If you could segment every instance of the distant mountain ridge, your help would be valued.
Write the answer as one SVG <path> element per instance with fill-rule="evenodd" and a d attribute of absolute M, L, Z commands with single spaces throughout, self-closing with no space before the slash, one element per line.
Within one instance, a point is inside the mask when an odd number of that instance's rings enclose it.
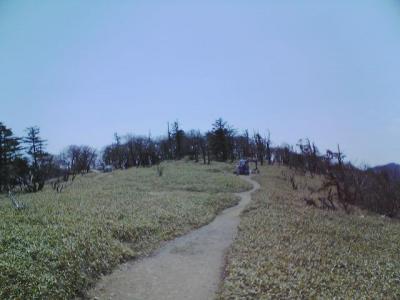
<path fill-rule="evenodd" d="M 400 164 L 394 163 L 389 163 L 389 164 L 373 167 L 372 170 L 376 172 L 384 172 L 388 173 L 389 177 L 394 180 L 400 180 Z"/>

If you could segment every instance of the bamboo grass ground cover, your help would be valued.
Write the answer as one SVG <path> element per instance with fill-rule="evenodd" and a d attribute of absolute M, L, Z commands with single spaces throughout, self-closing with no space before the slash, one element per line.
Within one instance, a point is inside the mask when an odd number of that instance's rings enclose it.
<path fill-rule="evenodd" d="M 327 211 L 305 205 L 301 198 L 308 193 L 308 187 L 318 187 L 320 178 L 308 178 L 296 175 L 299 190 L 293 190 L 289 182 L 283 179 L 282 173 L 290 171 L 285 168 L 273 166 L 261 168 L 261 173 L 255 178 L 261 185 L 261 189 L 253 195 L 253 202 L 242 215 L 238 236 L 228 255 L 224 281 L 219 294 L 219 299 L 385 299 L 400 299 L 400 222 L 365 212 L 348 215 L 342 211 Z"/>
<path fill-rule="evenodd" d="M 210 222 L 221 209 L 234 205 L 238 200 L 232 193 L 242 191 L 249 188 L 248 184 L 233 175 L 226 173 L 229 168 L 226 164 L 213 163 L 209 166 L 187 162 L 170 162 L 164 163 L 164 175 L 159 177 L 155 168 L 135 168 L 107 173 L 94 173 L 77 177 L 72 185 L 59 194 L 47 186 L 44 191 L 33 194 L 21 194 L 17 196 L 19 201 L 23 202 L 27 208 L 22 210 L 14 210 L 9 200 L 4 195 L 0 196 L 0 299 L 69 299 L 82 294 L 101 274 L 109 272 L 119 263 L 147 253 L 159 245 L 162 241 L 171 239 L 192 229 Z"/>

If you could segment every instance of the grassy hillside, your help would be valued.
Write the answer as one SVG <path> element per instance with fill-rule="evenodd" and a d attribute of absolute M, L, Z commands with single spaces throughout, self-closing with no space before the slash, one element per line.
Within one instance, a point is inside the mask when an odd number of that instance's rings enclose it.
<path fill-rule="evenodd" d="M 377 215 L 366 214 L 357 210 L 350 216 L 341 211 L 328 211 L 306 205 L 301 198 L 320 183 L 318 178 L 295 177 L 299 188 L 295 192 L 282 174 L 291 172 L 285 168 L 273 167 L 264 167 L 256 178 L 262 187 L 253 197 L 254 201 L 242 216 L 238 236 L 228 256 L 225 280 L 221 288 L 220 299 L 226 299 L 315 298 L 375 299 L 379 298 L 392 299 L 400 299 L 400 223 Z"/>
<path fill-rule="evenodd" d="M 51 299 L 70 298 L 84 290 L 101 274 L 109 271 L 119 263 L 142 254 L 158 245 L 161 241 L 170 239 L 187 231 L 211 221 L 218 211 L 233 204 L 238 200 L 230 193 L 248 189 L 247 184 L 234 176 L 223 172 L 227 165 L 215 164 L 208 166 L 191 163 L 177 162 L 179 163 L 165 163 L 164 175 L 160 178 L 154 168 L 141 168 L 102 174 L 93 174 L 77 177 L 72 185 L 59 194 L 48 187 L 41 193 L 20 195 L 19 200 L 26 204 L 27 209 L 19 211 L 13 209 L 6 197 L 0 195 L 0 299 L 14 298 L 23 299 Z"/>

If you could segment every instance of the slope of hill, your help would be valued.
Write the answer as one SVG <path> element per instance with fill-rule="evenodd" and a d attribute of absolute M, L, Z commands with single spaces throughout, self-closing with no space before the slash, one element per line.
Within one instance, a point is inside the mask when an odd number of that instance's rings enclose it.
<path fill-rule="evenodd" d="M 400 165 L 395 163 L 390 163 L 385 165 L 373 167 L 372 170 L 376 172 L 386 172 L 392 180 L 400 180 Z"/>
<path fill-rule="evenodd" d="M 163 177 L 158 176 L 155 168 L 137 168 L 101 174 L 91 174 L 77 177 L 73 183 L 61 193 L 57 193 L 47 186 L 43 192 L 19 195 L 18 199 L 28 207 L 23 210 L 15 210 L 5 196 L 0 196 L 0 299 L 70 299 L 86 289 L 98 276 L 109 271 L 120 262 L 143 254 L 159 245 L 161 241 L 170 239 L 211 221 L 220 210 L 237 202 L 236 198 L 231 193 L 245 190 L 251 186 L 234 176 L 224 172 L 225 164 L 214 163 L 210 166 L 181 162 L 162 163 L 165 167 Z"/>
<path fill-rule="evenodd" d="M 261 189 L 253 195 L 253 202 L 242 215 L 238 236 L 228 255 L 224 281 L 220 293 L 220 299 L 387 299 L 400 299 L 399 283 L 400 273 L 400 222 L 355 209 L 352 215 L 338 209 L 334 211 L 317 208 L 313 205 L 307 205 L 303 198 L 310 195 L 310 190 L 315 190 L 320 184 L 318 176 L 313 178 L 298 175 L 294 178 L 298 187 L 295 191 L 282 173 L 292 172 L 285 167 L 272 166 L 261 168 L 261 173 L 254 178 L 261 184 Z"/>

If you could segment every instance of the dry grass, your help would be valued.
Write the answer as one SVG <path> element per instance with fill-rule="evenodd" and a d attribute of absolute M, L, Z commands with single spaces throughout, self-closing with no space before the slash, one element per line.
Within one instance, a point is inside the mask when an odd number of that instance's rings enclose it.
<path fill-rule="evenodd" d="M 3 196 L 0 197 L 0 299 L 59 299 L 72 298 L 88 288 L 98 276 L 109 271 L 119 263 L 146 253 L 162 242 L 211 221 L 220 209 L 235 204 L 237 200 L 231 193 L 247 189 L 248 185 L 232 175 L 224 173 L 226 165 L 216 163 L 210 166 L 191 163 L 164 163 L 164 174 L 160 178 L 155 168 L 132 169 L 103 174 L 91 174 L 76 178 L 73 184 L 58 195 L 48 186 L 43 192 L 21 195 L 17 198 L 28 207 L 20 212 L 11 207 L 10 201 Z"/>
<path fill-rule="evenodd" d="M 282 167 L 264 167 L 256 178 L 263 188 L 254 195 L 254 201 L 242 216 L 238 236 L 228 256 L 225 279 L 220 294 L 220 299 L 268 299 L 272 298 L 285 299 L 292 298 L 333 299 L 400 299 L 400 223 L 377 215 L 365 214 L 359 211 L 354 214 L 348 215 L 342 211 L 328 211 L 306 205 L 301 198 L 310 195 L 309 186 L 319 187 L 319 177 L 314 179 L 297 176 L 298 190 L 293 190 L 290 183 L 282 175 L 282 171 L 290 172 Z"/>

